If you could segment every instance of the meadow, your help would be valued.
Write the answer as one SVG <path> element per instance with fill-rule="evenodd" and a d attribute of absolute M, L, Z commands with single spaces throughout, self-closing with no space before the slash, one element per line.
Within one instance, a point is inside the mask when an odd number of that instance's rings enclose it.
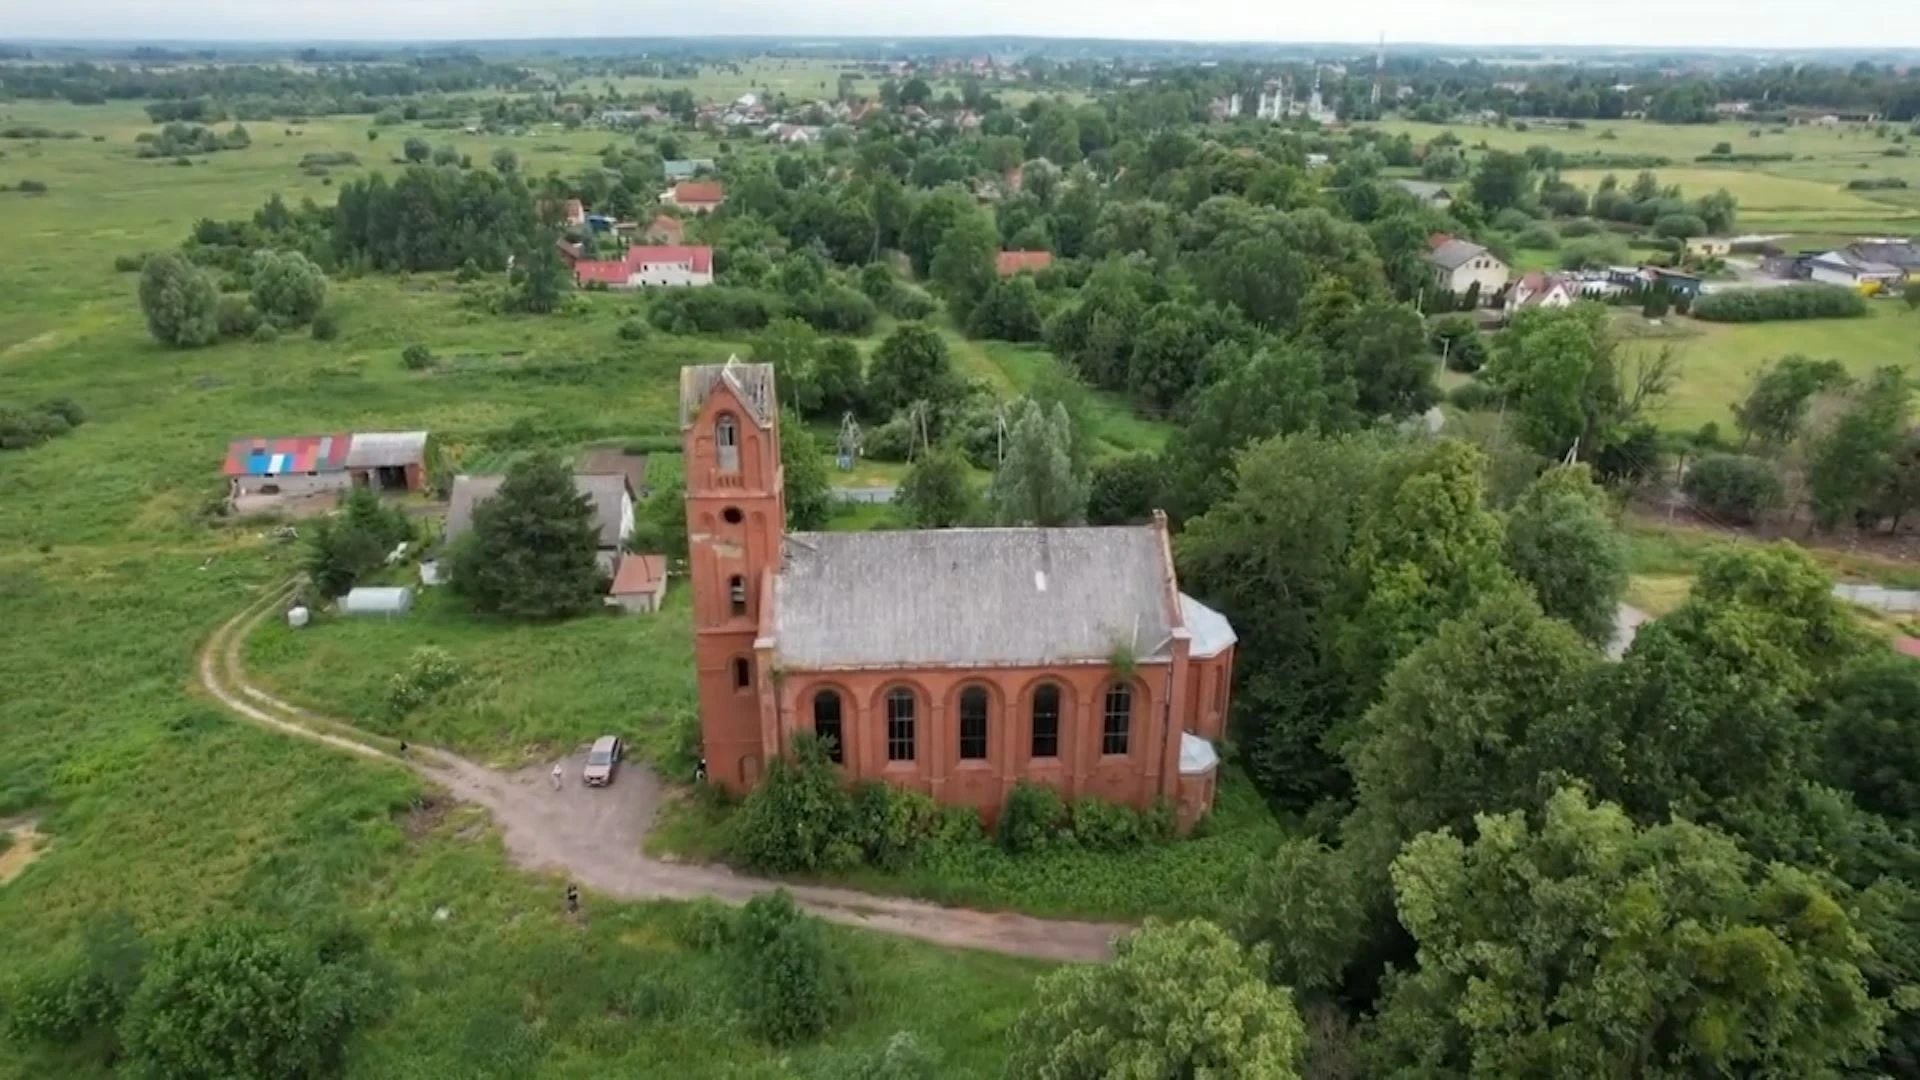
<path fill-rule="evenodd" d="M 411 131 L 389 127 L 370 145 L 364 118 L 252 127 L 254 145 L 185 167 L 134 158 L 132 135 L 149 127 L 134 107 L 4 106 L 0 113 L 87 133 L 78 140 L 0 141 L 0 184 L 39 178 L 50 192 L 0 196 L 0 402 L 74 397 L 89 419 L 72 433 L 30 450 L 0 452 L 0 819 L 31 814 L 51 842 L 0 894 L 0 949 L 10 973 L 55 949 L 93 915 L 120 909 L 152 936 L 243 912 L 292 926 L 346 913 L 365 926 L 402 987 L 395 1011 L 355 1042 L 353 1076 L 400 1077 L 579 1075 L 589 1071 L 696 1076 L 843 1075 L 843 1055 L 910 1028 L 942 1056 L 944 1075 L 996 1075 L 1005 1025 L 1026 1000 L 1037 965 L 830 929 L 859 972 L 859 1013 L 826 1044 L 778 1054 L 740 1032 L 711 963 L 677 944 L 678 906 L 589 900 L 584 923 L 562 917 L 559 879 L 511 870 L 483 818 L 426 804 L 417 780 L 240 723 L 194 690 L 194 653 L 221 621 L 294 572 L 298 549 L 270 540 L 263 524 L 210 517 L 225 441 L 247 433 L 427 427 L 474 460 L 520 449 L 673 438 L 677 368 L 743 347 L 739 342 L 663 338 L 635 347 L 614 334 L 631 301 L 600 297 L 578 318 L 498 318 L 463 309 L 450 282 L 431 277 L 334 281 L 330 294 L 343 334 L 328 344 L 300 335 L 175 353 L 152 343 L 138 311 L 134 275 L 113 272 L 114 257 L 175 246 L 197 218 L 246 216 L 271 193 L 328 200 L 328 184 L 297 169 L 303 152 L 351 150 L 373 168 Z M 503 680 L 529 683 L 477 715 L 427 717 L 433 737 L 498 752 L 596 731 L 624 706 L 636 718 L 684 691 L 666 678 L 632 695 L 597 679 L 583 686 L 529 670 L 542 659 L 650 654 L 663 672 L 673 665 L 672 623 L 606 618 L 557 627 Z M 337 682 L 354 702 L 373 702 L 404 645 L 363 627 L 322 626 L 311 640 L 320 656 L 289 658 L 281 676 L 291 687 L 355 650 L 382 660 Z M 476 155 L 510 144 L 536 168 L 586 165 L 608 134 L 555 132 L 515 141 L 420 132 Z M 411 626 L 473 656 L 521 643 L 428 607 Z M 0 1076 L 90 1075 L 100 1068 L 0 1041 Z M 420 340 L 443 359 L 434 371 L 405 372 L 397 352 Z M 263 663 L 281 655 L 275 628 L 254 646 Z"/>
<path fill-rule="evenodd" d="M 1884 365 L 1902 366 L 1920 372 L 1920 314 L 1892 301 L 1871 302 L 1865 318 L 1750 324 L 1720 324 L 1670 316 L 1654 337 L 1630 337 L 1626 350 L 1629 356 L 1670 348 L 1679 367 L 1674 388 L 1654 415 L 1661 426 L 1674 431 L 1695 432 L 1705 423 L 1717 423 L 1724 435 L 1732 436 L 1732 407 L 1747 393 L 1754 373 L 1765 363 L 1793 354 L 1839 361 L 1854 376 L 1861 377 Z M 1649 332 L 1637 313 L 1622 313 L 1619 318 L 1633 336 Z"/>
<path fill-rule="evenodd" d="M 1741 199 L 1738 228 L 1744 232 L 1810 234 L 1911 233 L 1920 227 L 1920 157 L 1888 155 L 1908 147 L 1892 140 L 1903 131 L 1897 126 L 1883 138 L 1875 127 L 1852 125 L 1830 128 L 1801 125 L 1780 129 L 1729 123 L 1709 125 L 1667 125 L 1635 120 L 1589 122 L 1583 130 L 1528 125 L 1525 130 L 1479 123 L 1433 124 L 1395 120 L 1377 125 L 1389 134 L 1407 133 L 1418 145 L 1450 131 L 1471 149 L 1481 146 L 1515 152 L 1542 145 L 1571 154 L 1590 153 L 1659 155 L 1672 159 L 1673 165 L 1656 171 L 1664 182 L 1681 184 L 1690 198 L 1724 187 Z M 1741 154 L 1793 154 L 1793 160 L 1752 164 L 1702 164 L 1694 161 L 1725 141 Z M 1852 192 L 1845 187 L 1850 180 L 1883 177 L 1905 179 L 1910 190 Z M 1589 188 L 1607 170 L 1571 172 L 1568 178 Z M 1612 170 L 1626 183 L 1640 170 Z"/>

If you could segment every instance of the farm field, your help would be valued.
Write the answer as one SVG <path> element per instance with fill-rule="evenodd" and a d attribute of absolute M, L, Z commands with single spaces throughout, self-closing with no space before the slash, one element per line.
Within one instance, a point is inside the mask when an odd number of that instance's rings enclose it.
<path fill-rule="evenodd" d="M 1860 124 L 1833 129 L 1797 126 L 1752 136 L 1744 124 L 1666 125 L 1640 121 L 1593 121 L 1583 130 L 1530 126 L 1524 131 L 1479 124 L 1431 124 L 1392 119 L 1376 126 L 1392 134 L 1406 133 L 1419 144 L 1450 130 L 1470 148 L 1484 143 L 1490 148 L 1519 152 L 1531 146 L 1547 146 L 1564 152 L 1662 155 L 1673 160 L 1671 167 L 1655 170 L 1665 182 L 1679 182 L 1691 198 L 1724 186 L 1741 199 L 1739 228 L 1745 232 L 1866 233 L 1920 231 L 1920 203 L 1910 191 L 1856 193 L 1845 190 L 1848 180 L 1866 177 L 1897 177 L 1920 189 L 1920 158 L 1887 156 L 1885 151 L 1903 146 Z M 1731 143 L 1735 153 L 1794 154 L 1794 160 L 1753 165 L 1698 164 L 1694 159 L 1710 152 L 1719 141 Z M 1589 187 L 1603 172 L 1569 174 L 1577 182 Z M 1639 170 L 1619 169 L 1624 182 Z"/>
<path fill-rule="evenodd" d="M 861 974 L 859 1018 L 825 1044 L 777 1053 L 738 1030 L 711 959 L 679 945 L 680 906 L 590 900 L 586 923 L 562 917 L 559 880 L 511 870 L 498 841 L 471 811 L 420 805 L 423 788 L 412 778 L 242 724 L 192 690 L 195 652 L 219 623 L 294 572 L 298 549 L 268 540 L 264 523 L 209 519 L 224 442 L 241 433 L 425 427 L 443 433 L 454 455 L 481 466 L 528 448 L 674 442 L 677 368 L 746 348 L 744 342 L 658 337 L 638 348 L 614 334 L 632 301 L 598 296 L 578 318 L 482 317 L 441 277 L 335 279 L 328 293 L 343 333 L 330 344 L 300 334 L 176 353 L 152 342 L 138 313 L 134 275 L 113 272 L 114 257 L 175 246 L 197 218 L 247 216 L 273 192 L 328 201 L 331 188 L 297 169 L 302 152 L 352 150 L 367 164 L 334 171 L 336 181 L 382 162 L 415 127 L 387 128 L 369 145 L 364 119 L 252 127 L 254 146 L 187 167 L 134 159 L 132 135 L 150 128 L 135 107 L 8 106 L 7 118 L 86 132 L 77 140 L 0 140 L 0 182 L 45 181 L 48 195 L 0 194 L 0 341 L 0 403 L 71 396 L 88 422 L 51 443 L 0 457 L 0 817 L 35 816 L 47 846 L 21 876 L 0 888 L 0 956 L 40 956 L 99 913 L 124 910 L 143 932 L 161 937 L 216 915 L 251 913 L 298 925 L 352 912 L 396 970 L 398 1005 L 354 1045 L 355 1076 L 576 1076 L 587 1070 L 710 1076 L 841 1075 L 840 1056 L 913 1029 L 953 1076 L 997 1075 L 1007 1026 L 1040 966 L 829 928 Z M 639 728 L 683 699 L 673 672 L 678 599 L 659 622 L 582 619 L 528 643 L 423 606 L 419 623 L 456 653 L 524 690 L 424 720 L 430 735 L 508 760 L 535 743 L 578 739 L 620 721 Z M 377 722 L 383 681 L 406 648 L 371 625 L 319 627 L 312 654 L 294 654 L 277 626 L 255 643 L 255 666 L 293 691 L 309 686 L 327 664 L 369 663 L 327 683 L 361 718 Z M 558 133 L 509 142 L 533 168 L 575 168 L 593 160 L 606 132 Z M 0 1076 L 84 1076 L 93 1068 L 0 1042 Z M 644 696 L 531 670 L 579 657 L 590 671 L 616 657 L 605 677 L 643 671 Z M 403 371 L 397 351 L 420 340 L 441 359 L 431 371 Z M 481 157 L 502 141 L 420 131 Z"/>
<path fill-rule="evenodd" d="M 858 97 L 878 98 L 881 85 L 889 76 L 878 64 L 839 60 L 811 60 L 798 58 L 762 57 L 737 63 L 703 64 L 692 78 L 625 76 L 608 79 L 585 77 L 579 83 L 596 87 L 607 83 L 624 93 L 689 91 L 697 102 L 729 102 L 750 91 L 770 98 L 784 94 L 792 103 L 834 98 L 843 74 L 853 76 L 852 93 Z M 989 83 L 990 92 L 1016 108 L 1042 94 L 1035 89 Z M 960 81 L 946 78 L 928 78 L 935 96 L 949 92 L 961 94 Z M 1059 95 L 1077 103 L 1091 99 L 1078 92 Z"/>
<path fill-rule="evenodd" d="M 1624 347 L 1629 354 L 1672 347 L 1680 367 L 1677 382 L 1656 419 L 1662 426 L 1675 431 L 1692 431 L 1709 422 L 1718 423 L 1724 433 L 1731 433 L 1731 406 L 1746 392 L 1751 375 L 1762 363 L 1795 353 L 1819 359 L 1838 359 L 1853 375 L 1862 376 L 1881 366 L 1902 365 L 1920 371 L 1920 315 L 1893 301 L 1871 302 L 1866 318 L 1753 324 L 1714 324 L 1678 317 L 1669 320 L 1677 336 L 1631 341 Z M 1637 322 L 1639 316 L 1622 316 Z"/>

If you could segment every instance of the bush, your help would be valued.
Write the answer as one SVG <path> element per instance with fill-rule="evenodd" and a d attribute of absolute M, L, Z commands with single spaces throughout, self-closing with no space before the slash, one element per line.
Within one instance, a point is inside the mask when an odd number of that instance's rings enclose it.
<path fill-rule="evenodd" d="M 1487 385 L 1478 381 L 1470 381 L 1454 388 L 1448 395 L 1449 402 L 1458 409 L 1469 412 L 1485 410 L 1497 403 L 1497 396 Z"/>
<path fill-rule="evenodd" d="M 269 344 L 277 341 L 279 337 L 279 328 L 270 321 L 262 321 L 254 329 L 251 335 L 251 341 L 260 344 Z"/>
<path fill-rule="evenodd" d="M 1699 296 L 1692 305 L 1693 316 L 1704 321 L 1730 323 L 1858 317 L 1866 314 L 1866 301 L 1857 291 L 1843 286 L 1815 283 L 1804 283 L 1764 289 L 1745 289 L 1715 292 Z"/>
<path fill-rule="evenodd" d="M 620 340 L 628 342 L 639 342 L 647 340 L 652 335 L 652 326 L 643 319 L 638 317 L 631 317 L 622 321 L 617 330 L 617 335 Z"/>
<path fill-rule="evenodd" d="M 850 990 L 844 962 L 827 944 L 819 921 L 801 912 L 784 889 L 750 899 L 735 924 L 735 983 L 748 1027 L 764 1040 L 777 1046 L 792 1045 L 824 1033 L 844 1010 Z"/>
<path fill-rule="evenodd" d="M 338 338 L 340 330 L 337 316 L 332 312 L 323 310 L 314 316 L 310 329 L 312 338 L 319 341 L 332 341 Z"/>
<path fill-rule="evenodd" d="M 444 649 L 434 646 L 419 646 L 412 650 L 405 668 L 390 677 L 387 690 L 387 705 L 393 716 L 402 717 L 428 702 L 443 691 L 459 683 L 466 676 L 463 666 Z"/>
<path fill-rule="evenodd" d="M 119 914 L 92 922 L 84 930 L 77 948 L 63 952 L 40 968 L 22 972 L 10 992 L 5 1013 L 5 1030 L 11 1041 L 67 1045 L 108 1035 L 121 1018 L 127 1003 L 138 987 L 148 951 L 130 920 Z"/>
<path fill-rule="evenodd" d="M 402 350 L 401 359 L 404 368 L 413 371 L 424 370 L 431 367 L 434 362 L 434 357 L 430 348 L 422 343 L 414 343 L 407 346 Z"/>
<path fill-rule="evenodd" d="M 710 953 L 718 952 L 730 946 L 734 938 L 736 913 L 723 903 L 709 898 L 699 898 L 679 907 L 677 920 L 674 925 L 674 937 L 682 945 L 697 952 Z"/>
<path fill-rule="evenodd" d="M 1089 796 L 1074 800 L 1071 810 L 1072 832 L 1076 841 L 1088 850 L 1113 852 L 1123 851 L 1139 846 L 1142 841 L 1140 815 L 1130 807 Z"/>
<path fill-rule="evenodd" d="M 61 398 L 40 404 L 32 410 L 0 405 L 0 450 L 12 450 L 32 447 L 64 434 L 85 421 L 79 406 L 69 399 Z"/>
<path fill-rule="evenodd" d="M 1068 823 L 1067 809 L 1059 793 L 1051 786 L 1021 779 L 1012 789 L 998 819 L 998 841 L 1008 852 L 1018 854 L 1044 849 L 1062 835 Z"/>
<path fill-rule="evenodd" d="M 1564 270 L 1577 270 L 1596 269 L 1623 263 L 1629 258 L 1625 245 L 1616 238 L 1604 236 L 1592 236 L 1565 245 L 1561 248 L 1560 265 Z"/>
<path fill-rule="evenodd" d="M 1487 359 L 1488 347 L 1473 318 L 1465 315 L 1449 315 L 1436 321 L 1429 332 L 1429 344 L 1433 351 L 1442 355 L 1449 370 L 1470 374 L 1479 370 Z"/>
<path fill-rule="evenodd" d="M 1600 223 L 1590 218 L 1583 217 L 1564 222 L 1559 227 L 1559 232 L 1563 238 L 1579 238 L 1592 236 L 1604 231 Z"/>
<path fill-rule="evenodd" d="M 155 957 L 128 1005 L 122 1028 L 131 1074 L 156 1076 L 311 1077 L 338 1074 L 353 1030 L 382 1013 L 388 1000 L 385 982 L 366 962 L 364 943 L 340 934 L 313 941 L 274 933 L 230 918 L 214 919 Z"/>
<path fill-rule="evenodd" d="M 1535 250 L 1554 250 L 1560 246 L 1560 235 L 1553 227 L 1544 223 L 1534 223 L 1516 235 L 1515 243 L 1519 248 Z"/>
<path fill-rule="evenodd" d="M 1703 457 L 1689 468 L 1682 485 L 1683 490 L 1699 509 L 1712 516 L 1723 518 L 1738 524 L 1751 524 L 1763 513 L 1780 505 L 1783 495 L 1781 481 L 1772 466 L 1763 460 L 1742 455 L 1718 453 Z"/>
<path fill-rule="evenodd" d="M 253 303 L 263 314 L 286 326 L 297 326 L 307 322 L 323 308 L 327 284 L 324 275 L 306 256 L 296 251 L 261 251 L 254 256 L 250 279 Z"/>
<path fill-rule="evenodd" d="M 730 824 L 729 849 L 751 867 L 776 872 L 803 872 L 846 868 L 857 864 L 862 853 L 851 828 L 853 805 L 848 793 L 840 786 L 838 774 L 819 741 L 806 732 L 796 736 L 789 754 L 772 760 L 761 783 L 750 792 Z"/>
<path fill-rule="evenodd" d="M 1534 223 L 1534 219 L 1524 211 L 1513 207 L 1509 207 L 1498 212 L 1493 219 L 1492 226 L 1495 230 L 1505 232 L 1516 232 L 1527 228 Z"/>
<path fill-rule="evenodd" d="M 49 191 L 49 187 L 45 182 L 35 179 L 24 179 L 14 184 L 14 189 L 18 192 L 26 194 L 43 194 Z"/>
<path fill-rule="evenodd" d="M 139 289 L 139 301 L 150 332 L 158 342 L 176 347 L 193 347 L 210 343 L 218 337 L 220 297 L 212 278 L 203 270 L 175 251 L 150 257 L 142 268 Z"/>
<path fill-rule="evenodd" d="M 886 462 L 902 462 L 908 459 L 915 437 L 912 427 L 902 414 L 866 433 L 862 446 L 862 453 L 872 460 Z"/>
<path fill-rule="evenodd" d="M 655 328 L 673 334 L 710 333 L 761 329 L 785 311 L 780 297 L 759 290 L 720 286 L 706 288 L 665 290 L 655 299 L 648 318 Z"/>
<path fill-rule="evenodd" d="M 904 866 L 928 843 L 939 822 L 940 808 L 928 794 L 895 788 L 882 781 L 869 779 L 856 784 L 851 797 L 851 838 L 858 845 L 866 864 L 885 870 L 897 870 Z"/>
<path fill-rule="evenodd" d="M 220 298 L 217 316 L 218 333 L 223 337 L 247 337 L 252 335 L 262 322 L 259 312 L 255 310 L 244 296 L 228 295 Z"/>
<path fill-rule="evenodd" d="M 114 261 L 114 268 L 117 273 L 139 272 L 144 266 L 150 254 L 142 251 L 142 253 L 117 256 Z"/>

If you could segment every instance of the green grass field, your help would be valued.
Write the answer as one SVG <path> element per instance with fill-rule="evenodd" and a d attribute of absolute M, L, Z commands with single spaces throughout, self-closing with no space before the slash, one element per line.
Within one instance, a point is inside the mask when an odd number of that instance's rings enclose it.
<path fill-rule="evenodd" d="M 147 127 L 136 108 L 4 105 L 8 116 L 106 136 L 105 141 L 0 142 L 0 183 L 39 178 L 53 189 L 43 197 L 0 192 L 0 402 L 27 404 L 66 394 L 85 408 L 89 422 L 53 442 L 0 457 L 0 816 L 36 814 L 51 846 L 0 894 L 0 950 L 10 971 L 36 962 L 93 915 L 118 908 L 156 936 L 235 913 L 301 926 L 344 913 L 365 926 L 401 983 L 397 1008 L 353 1047 L 356 1077 L 675 1075 L 699 1077 L 838 1075 L 837 1056 L 910 1028 L 943 1056 L 943 1075 L 998 1075 L 1006 1023 L 1026 1001 L 1036 965 L 830 929 L 859 973 L 858 1013 L 824 1045 L 777 1053 L 741 1032 L 711 964 L 674 943 L 679 907 L 589 899 L 584 927 L 562 918 L 559 880 L 512 870 L 482 819 L 413 809 L 422 787 L 411 778 L 243 724 L 195 691 L 194 653 L 219 623 L 295 570 L 297 549 L 267 540 L 259 523 L 208 521 L 225 441 L 242 433 L 428 427 L 475 464 L 530 446 L 570 451 L 590 441 L 672 437 L 678 366 L 744 348 L 743 342 L 662 338 L 635 347 L 614 334 L 632 301 L 597 296 L 579 318 L 502 318 L 465 311 L 449 281 L 432 276 L 334 281 L 342 338 L 321 344 L 302 334 L 175 353 L 151 342 L 136 306 L 134 275 L 113 273 L 114 256 L 177 245 L 196 218 L 249 215 L 271 192 L 328 200 L 331 189 L 296 169 L 304 151 L 352 149 L 371 167 L 409 131 L 387 128 L 369 145 L 362 120 L 315 122 L 290 138 L 279 125 L 251 125 L 255 145 L 187 168 L 134 159 L 132 134 Z M 488 627 L 428 602 L 404 624 L 322 624 L 297 641 L 281 626 L 264 629 L 250 656 L 274 684 L 339 700 L 376 723 L 383 680 L 413 645 L 431 637 L 470 663 L 485 694 L 421 713 L 423 734 L 505 759 L 617 725 L 653 749 L 671 729 L 659 721 L 686 700 L 682 598 L 659 620 L 592 618 L 545 628 Z M 557 133 L 511 142 L 532 167 L 588 164 L 606 133 Z M 0 1076 L 96 1076 L 99 1069 L 0 1041 Z M 427 342 L 444 362 L 433 372 L 404 372 L 397 351 L 411 341 Z M 500 142 L 453 138 L 478 157 Z M 633 1002 L 664 997 L 672 1007 L 636 1013 Z"/>
<path fill-rule="evenodd" d="M 1920 201 L 1912 190 L 1858 193 L 1846 190 L 1847 181 L 1858 178 L 1897 177 L 1920 189 L 1920 156 L 1890 157 L 1883 152 L 1901 146 L 1861 124 L 1831 129 L 1797 125 L 1778 133 L 1767 127 L 1757 138 L 1745 124 L 1665 125 L 1642 121 L 1592 121 L 1581 131 L 1531 126 L 1525 131 L 1473 123 L 1443 125 L 1394 120 L 1377 125 L 1388 133 L 1407 133 L 1419 144 L 1450 130 L 1468 146 L 1520 151 L 1532 146 L 1546 146 L 1569 153 L 1594 152 L 1667 156 L 1674 165 L 1656 171 L 1666 183 L 1680 183 L 1691 198 L 1724 186 L 1741 199 L 1739 229 L 1746 232 L 1826 233 L 1846 234 L 1920 231 Z M 1736 153 L 1793 154 L 1795 160 L 1751 165 L 1697 164 L 1694 158 L 1710 153 L 1719 142 L 1729 142 Z M 1590 187 L 1602 173 L 1575 172 L 1568 178 Z M 1626 183 L 1637 170 L 1615 170 Z"/>
<path fill-rule="evenodd" d="M 1897 365 L 1920 371 L 1920 315 L 1893 301 L 1870 302 L 1866 318 L 1749 324 L 1712 324 L 1678 317 L 1667 320 L 1675 336 L 1628 343 L 1628 354 L 1672 347 L 1679 364 L 1677 383 L 1656 417 L 1662 427 L 1691 432 L 1708 422 L 1718 423 L 1724 433 L 1731 433 L 1731 406 L 1746 393 L 1753 373 L 1765 362 L 1796 353 L 1819 359 L 1837 359 L 1852 373 L 1860 377 L 1881 366 Z M 1638 322 L 1638 315 L 1621 314 L 1624 321 Z"/>

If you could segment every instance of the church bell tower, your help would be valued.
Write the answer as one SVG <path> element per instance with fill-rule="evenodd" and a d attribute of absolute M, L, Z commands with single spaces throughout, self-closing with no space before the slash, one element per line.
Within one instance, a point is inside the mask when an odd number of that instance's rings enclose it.
<path fill-rule="evenodd" d="M 684 453 L 689 585 L 692 596 L 700 722 L 710 781 L 737 793 L 757 783 L 771 750 L 773 732 L 763 731 L 761 701 L 767 677 L 756 654 L 785 530 L 783 475 L 779 452 L 778 413 L 772 366 L 729 359 L 726 363 L 682 368 L 680 415 Z"/>

